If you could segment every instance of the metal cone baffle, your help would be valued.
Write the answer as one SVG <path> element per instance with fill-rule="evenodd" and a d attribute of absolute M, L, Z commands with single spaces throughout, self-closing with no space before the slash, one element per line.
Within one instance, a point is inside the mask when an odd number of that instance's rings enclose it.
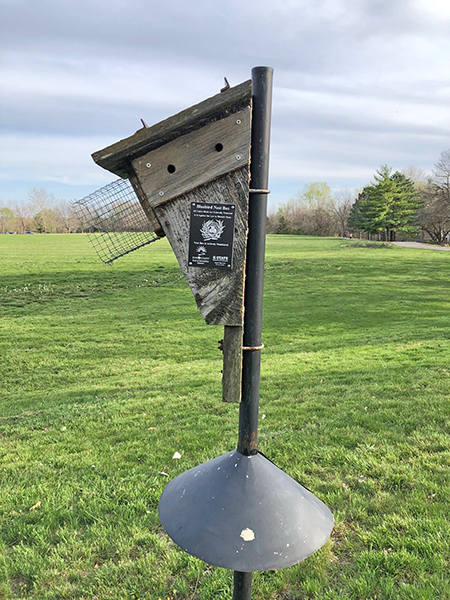
<path fill-rule="evenodd" d="M 276 466 L 260 453 L 248 457 L 234 450 L 183 473 L 170 482 L 161 496 L 159 507 L 160 520 L 168 535 L 185 551 L 212 565 L 242 572 L 248 572 L 279 569 L 293 565 L 308 557 L 325 544 L 330 535 L 334 522 L 332 514 L 326 505 Z"/>

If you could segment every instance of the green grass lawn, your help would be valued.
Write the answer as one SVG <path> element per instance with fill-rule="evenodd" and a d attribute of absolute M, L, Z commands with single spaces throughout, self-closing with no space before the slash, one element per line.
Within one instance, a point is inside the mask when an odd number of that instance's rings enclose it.
<path fill-rule="evenodd" d="M 96 257 L 85 236 L 2 236 L 0 247 L 0 599 L 216 600 L 232 598 L 232 572 L 209 566 L 179 550 L 164 533 L 156 514 L 159 497 L 168 481 L 181 472 L 236 447 L 239 406 L 221 403 L 221 355 L 216 346 L 224 330 L 205 325 L 167 242 L 163 239 L 106 267 Z M 336 522 L 332 538 L 318 553 L 293 568 L 254 575 L 254 600 L 295 600 L 374 599 L 449 600 L 450 594 L 450 255 L 444 252 L 360 246 L 354 241 L 270 235 L 267 242 L 260 420 L 260 449 L 281 468 L 315 493 L 332 509 Z"/>

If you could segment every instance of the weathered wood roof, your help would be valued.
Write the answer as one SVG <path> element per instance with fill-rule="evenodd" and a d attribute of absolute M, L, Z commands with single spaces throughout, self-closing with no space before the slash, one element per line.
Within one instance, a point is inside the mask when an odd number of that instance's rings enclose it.
<path fill-rule="evenodd" d="M 92 158 L 100 166 L 121 177 L 128 177 L 130 172 L 130 161 L 179 137 L 202 127 L 208 123 L 219 120 L 249 105 L 252 94 L 252 83 L 249 79 L 243 83 L 228 89 L 150 127 L 138 130 L 135 134 L 93 154 Z"/>

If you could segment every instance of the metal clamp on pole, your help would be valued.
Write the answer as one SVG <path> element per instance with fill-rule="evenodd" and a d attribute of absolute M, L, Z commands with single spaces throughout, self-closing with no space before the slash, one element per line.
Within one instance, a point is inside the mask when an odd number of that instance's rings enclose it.
<path fill-rule="evenodd" d="M 254 346 L 244 346 L 243 345 L 242 350 L 247 351 L 252 351 L 261 350 L 264 348 L 264 344 L 260 344 L 262 345 Z"/>
<path fill-rule="evenodd" d="M 271 192 L 270 190 L 266 189 L 249 189 L 249 193 L 252 194 L 270 194 Z"/>

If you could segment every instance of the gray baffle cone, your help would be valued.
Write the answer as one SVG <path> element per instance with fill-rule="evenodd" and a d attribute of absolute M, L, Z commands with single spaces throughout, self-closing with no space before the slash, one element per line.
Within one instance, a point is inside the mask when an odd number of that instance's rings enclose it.
<path fill-rule="evenodd" d="M 279 569 L 298 563 L 312 554 L 325 544 L 331 533 L 334 522 L 333 515 L 326 505 L 276 466 L 260 453 L 248 457 L 235 450 L 183 473 L 172 480 L 162 493 L 159 505 L 160 520 L 167 533 L 175 543 L 188 553 L 195 556 L 212 565 L 242 572 L 249 572 Z"/>

